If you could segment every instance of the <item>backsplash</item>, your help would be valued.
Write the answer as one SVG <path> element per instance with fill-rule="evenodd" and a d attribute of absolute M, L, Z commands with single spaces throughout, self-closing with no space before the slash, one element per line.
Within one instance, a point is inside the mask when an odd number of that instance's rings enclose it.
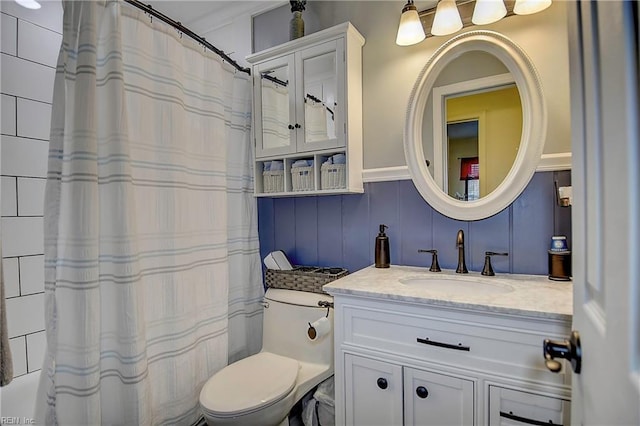
<path fill-rule="evenodd" d="M 262 257 L 274 250 L 283 250 L 294 264 L 344 267 L 353 272 L 373 264 L 374 241 L 380 223 L 388 225 L 392 264 L 429 267 L 431 260 L 430 254 L 418 254 L 418 249 L 437 249 L 441 268 L 454 269 L 457 264 L 456 233 L 461 228 L 465 233 L 467 264 L 470 271 L 480 271 L 484 265 L 484 251 L 507 251 L 508 257 L 493 257 L 492 263 L 496 273 L 548 274 L 547 253 L 552 235 L 566 235 L 571 249 L 571 208 L 557 207 L 554 191 L 554 179 L 561 186 L 570 185 L 570 171 L 536 173 L 525 190 L 507 209 L 488 219 L 470 222 L 454 220 L 442 215 L 430 207 L 416 190 L 411 180 L 365 183 L 363 194 L 280 198 L 258 198 L 260 248 Z"/>

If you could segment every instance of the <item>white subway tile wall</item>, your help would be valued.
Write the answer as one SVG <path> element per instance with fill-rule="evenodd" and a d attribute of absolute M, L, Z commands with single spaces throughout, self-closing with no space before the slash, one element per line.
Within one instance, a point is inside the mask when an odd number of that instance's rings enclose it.
<path fill-rule="evenodd" d="M 14 177 L 2 176 L 1 181 L 1 189 L 2 199 L 1 214 L 4 218 L 4 216 L 17 216 L 17 193 L 16 178 Z"/>
<path fill-rule="evenodd" d="M 16 97 L 2 94 L 1 99 L 2 99 L 1 108 L 1 133 L 3 134 L 12 135 L 16 134 Z"/>
<path fill-rule="evenodd" d="M 21 295 L 35 294 L 44 292 L 44 255 L 38 256 L 24 256 L 19 258 L 20 286 Z"/>
<path fill-rule="evenodd" d="M 2 175 L 37 177 L 46 178 L 48 155 L 48 142 L 39 140 L 21 138 L 2 135 L 2 152 L 1 167 Z"/>
<path fill-rule="evenodd" d="M 17 136 L 45 140 L 49 139 L 51 116 L 51 104 L 19 98 L 17 98 Z"/>
<path fill-rule="evenodd" d="M 6 306 L 8 319 L 7 323 L 9 336 L 11 338 L 22 336 L 44 330 L 44 293 L 30 295 L 6 299 Z"/>
<path fill-rule="evenodd" d="M 33 372 L 41 369 L 46 345 L 46 340 L 45 331 L 34 333 L 26 336 L 27 358 L 27 366 L 28 372 Z"/>
<path fill-rule="evenodd" d="M 2 14 L 1 21 L 1 45 L 2 53 L 6 53 L 10 55 L 17 55 L 17 20 L 15 17 L 4 14 Z"/>
<path fill-rule="evenodd" d="M 8 298 L 20 296 L 19 271 L 18 258 L 2 258 L 3 265 L 3 269 L 5 289 L 5 297 Z"/>
<path fill-rule="evenodd" d="M 4 257 L 26 256 L 44 253 L 43 217 L 2 217 L 2 252 Z"/>
<path fill-rule="evenodd" d="M 33 62 L 2 53 L 2 75 L 0 81 L 3 93 L 23 98 L 51 103 L 53 83 L 55 75 L 55 68 Z"/>
<path fill-rule="evenodd" d="M 25 336 L 21 336 L 16 338 L 10 339 L 10 346 L 12 353 L 13 359 L 13 364 L 14 376 L 18 376 L 23 375 L 27 373 L 27 366 L 26 341 Z"/>
<path fill-rule="evenodd" d="M 28 10 L 11 1 L 0 1 L 1 19 L 1 123 L 1 162 L 2 188 L 1 193 L 2 250 L 9 334 L 14 367 L 14 377 L 22 376 L 2 390 L 2 402 L 5 409 L 10 399 L 25 401 L 25 416 L 31 417 L 37 379 L 28 379 L 41 368 L 46 344 L 44 328 L 44 295 L 43 212 L 51 115 L 51 105 L 56 64 L 62 37 L 62 9 L 60 1 L 43 1 L 41 10 Z"/>
<path fill-rule="evenodd" d="M 45 28 L 20 19 L 18 22 L 18 31 L 19 35 L 18 39 L 17 56 L 29 60 L 52 67 L 56 66 L 59 50 L 61 44 L 62 36 Z"/>
<path fill-rule="evenodd" d="M 17 190 L 18 198 L 20 201 L 18 207 L 18 216 L 43 216 L 44 198 L 46 179 L 36 178 L 17 178 Z"/>

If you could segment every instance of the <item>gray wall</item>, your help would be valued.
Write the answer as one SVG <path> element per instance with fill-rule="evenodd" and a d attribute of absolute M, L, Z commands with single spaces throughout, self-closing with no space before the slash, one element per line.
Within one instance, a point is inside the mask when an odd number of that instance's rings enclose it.
<path fill-rule="evenodd" d="M 310 0 L 303 14 L 306 35 L 348 20 L 367 38 L 363 51 L 363 93 L 364 169 L 405 165 L 403 142 L 403 130 L 408 100 L 416 79 L 428 59 L 440 45 L 452 36 L 432 37 L 414 46 L 400 47 L 394 43 L 403 2 L 393 1 L 318 1 Z M 538 70 L 545 94 L 548 112 L 548 126 L 544 154 L 570 152 L 570 107 L 566 3 L 555 1 L 549 9 L 535 15 L 510 17 L 494 24 L 480 27 L 470 27 L 463 30 L 484 29 L 497 31 L 508 36 L 525 50 Z M 288 41 L 288 31 L 291 14 L 288 4 L 253 18 L 253 47 L 257 51 Z M 418 2 L 418 10 L 423 9 Z"/>

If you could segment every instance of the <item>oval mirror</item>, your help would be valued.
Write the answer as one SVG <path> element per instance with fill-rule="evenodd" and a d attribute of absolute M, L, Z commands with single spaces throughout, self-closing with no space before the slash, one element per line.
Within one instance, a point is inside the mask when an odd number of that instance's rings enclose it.
<path fill-rule="evenodd" d="M 418 77 L 410 97 L 404 133 L 404 147 L 407 164 L 416 188 L 432 207 L 446 216 L 461 220 L 479 220 L 496 214 L 511 204 L 527 185 L 536 169 L 542 153 L 546 131 L 546 110 L 540 80 L 532 62 L 521 48 L 505 36 L 491 31 L 471 31 L 452 38 L 439 48 L 429 60 Z"/>

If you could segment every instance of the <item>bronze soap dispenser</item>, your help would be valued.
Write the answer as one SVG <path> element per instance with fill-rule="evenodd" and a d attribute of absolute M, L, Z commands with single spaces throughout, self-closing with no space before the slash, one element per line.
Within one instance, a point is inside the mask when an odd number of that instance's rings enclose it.
<path fill-rule="evenodd" d="M 379 228 L 379 233 L 375 241 L 375 268 L 389 268 L 390 264 L 389 239 L 385 232 L 388 227 L 382 223 Z"/>

